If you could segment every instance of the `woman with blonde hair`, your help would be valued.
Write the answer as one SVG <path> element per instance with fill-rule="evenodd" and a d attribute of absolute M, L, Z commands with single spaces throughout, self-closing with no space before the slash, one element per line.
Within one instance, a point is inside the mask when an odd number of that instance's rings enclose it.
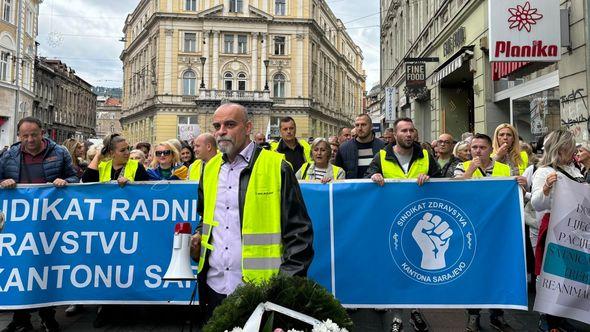
<path fill-rule="evenodd" d="M 188 168 L 180 163 L 180 154 L 178 149 L 169 141 L 164 141 L 155 146 L 154 153 L 154 157 L 152 161 L 151 166 L 148 170 L 148 174 L 151 180 L 186 180 L 188 173 Z"/>
<path fill-rule="evenodd" d="M 78 178 L 81 178 L 84 171 L 87 166 L 84 162 L 85 152 L 85 147 L 83 143 L 73 138 L 69 138 L 64 141 L 62 145 L 68 150 L 72 159 L 72 165 L 77 174 Z"/>
<path fill-rule="evenodd" d="M 342 168 L 332 165 L 330 161 L 332 152 L 331 146 L 325 138 L 316 138 L 312 143 L 310 151 L 311 158 L 313 162 L 303 164 L 301 168 L 297 171 L 296 176 L 297 179 L 308 180 L 318 180 L 325 183 L 335 180 L 341 180 L 345 179 L 345 173 Z"/>
<path fill-rule="evenodd" d="M 522 175 L 528 166 L 529 160 L 527 153 L 523 151 L 521 151 L 518 133 L 515 127 L 506 123 L 502 123 L 495 129 L 493 140 L 493 159 L 510 166 L 512 171 L 510 175 L 515 176 Z"/>

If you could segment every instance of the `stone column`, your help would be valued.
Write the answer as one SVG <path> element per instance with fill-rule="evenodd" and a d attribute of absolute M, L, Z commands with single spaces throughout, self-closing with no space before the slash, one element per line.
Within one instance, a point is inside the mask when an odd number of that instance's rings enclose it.
<path fill-rule="evenodd" d="M 164 81 L 163 93 L 173 94 L 171 88 L 172 90 L 172 81 L 173 77 L 172 73 L 173 41 L 174 29 L 165 29 L 165 47 Z"/>
<path fill-rule="evenodd" d="M 212 78 L 212 89 L 214 90 L 218 90 L 219 88 L 219 42 L 220 32 L 218 31 L 214 31 L 213 34 L 213 45 L 212 74 L 211 72 Z"/>
<path fill-rule="evenodd" d="M 204 68 L 204 72 L 202 73 L 206 88 L 207 89 L 211 89 L 210 70 L 208 69 L 212 66 L 211 65 L 212 60 L 210 56 L 209 46 L 210 40 L 210 33 L 208 30 L 203 32 L 203 33 L 202 56 L 207 58 Z"/>
<path fill-rule="evenodd" d="M 258 34 L 259 33 L 255 32 L 250 35 L 252 36 L 251 41 L 250 50 L 251 48 L 251 85 L 250 90 L 254 90 L 253 91 L 257 90 L 258 67 Z"/>
<path fill-rule="evenodd" d="M 268 45 L 269 39 L 267 34 L 263 32 L 262 36 L 261 51 L 261 73 L 262 73 L 261 77 L 260 90 L 264 90 L 264 88 L 266 81 L 267 77 L 266 68 L 264 65 L 264 61 L 267 60 Z"/>

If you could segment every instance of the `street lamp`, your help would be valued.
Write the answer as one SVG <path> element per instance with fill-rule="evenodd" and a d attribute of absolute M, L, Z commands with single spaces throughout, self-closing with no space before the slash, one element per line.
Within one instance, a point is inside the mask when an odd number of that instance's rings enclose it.
<path fill-rule="evenodd" d="M 269 91 L 268 78 L 268 72 L 269 60 L 264 60 L 265 70 L 265 82 L 264 91 Z"/>
<path fill-rule="evenodd" d="M 202 70 L 201 75 L 202 77 L 200 87 L 201 89 L 205 89 L 204 76 L 204 68 L 207 58 L 202 56 L 200 59 L 202 66 Z"/>

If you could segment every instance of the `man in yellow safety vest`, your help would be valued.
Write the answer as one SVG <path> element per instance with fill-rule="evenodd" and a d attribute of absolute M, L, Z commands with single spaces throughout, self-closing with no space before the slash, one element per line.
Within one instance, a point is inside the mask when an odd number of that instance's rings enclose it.
<path fill-rule="evenodd" d="M 219 107 L 214 114 L 213 126 L 220 154 L 215 155 L 205 166 L 199 187 L 198 210 L 203 220 L 191 242 L 191 255 L 199 264 L 198 284 L 200 300 L 208 314 L 239 286 L 245 283 L 260 283 L 279 273 L 290 275 L 305 276 L 313 258 L 313 236 L 312 225 L 299 186 L 292 169 L 281 154 L 263 149 L 250 140 L 253 123 L 248 118 L 247 109 L 239 104 L 228 103 Z"/>
<path fill-rule="evenodd" d="M 218 153 L 217 146 L 215 138 L 212 134 L 208 133 L 204 133 L 199 135 L 194 139 L 193 144 L 193 148 L 197 159 L 190 165 L 189 170 L 189 181 L 200 181 L 203 168 L 206 163 Z"/>

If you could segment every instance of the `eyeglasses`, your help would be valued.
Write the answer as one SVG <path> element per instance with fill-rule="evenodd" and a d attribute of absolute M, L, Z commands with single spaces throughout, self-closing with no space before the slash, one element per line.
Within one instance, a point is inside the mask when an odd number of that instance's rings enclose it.
<path fill-rule="evenodd" d="M 449 145 L 453 143 L 451 141 L 443 140 L 438 140 L 437 143 L 441 145 L 445 144 L 449 144 Z"/>
<path fill-rule="evenodd" d="M 167 156 L 171 154 L 171 150 L 165 150 L 161 151 L 155 151 L 155 155 L 158 157 L 163 156 Z"/>

